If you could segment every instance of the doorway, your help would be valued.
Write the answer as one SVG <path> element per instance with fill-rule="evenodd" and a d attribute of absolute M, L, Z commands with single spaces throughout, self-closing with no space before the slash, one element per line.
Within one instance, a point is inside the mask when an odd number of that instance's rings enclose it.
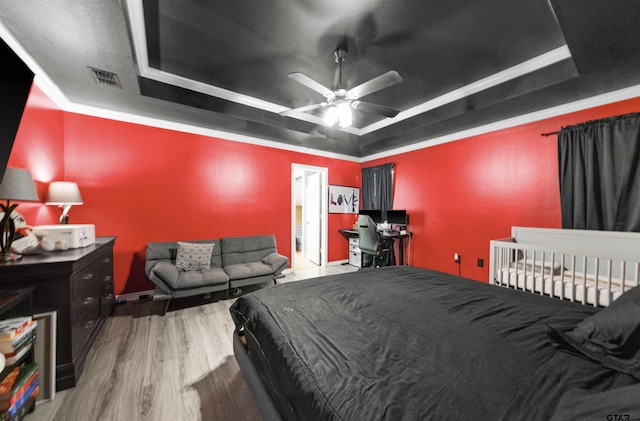
<path fill-rule="evenodd" d="M 327 262 L 327 202 L 328 189 L 327 185 L 328 173 L 328 168 L 310 166 L 292 163 L 292 267 L 294 271 L 325 266 Z"/>

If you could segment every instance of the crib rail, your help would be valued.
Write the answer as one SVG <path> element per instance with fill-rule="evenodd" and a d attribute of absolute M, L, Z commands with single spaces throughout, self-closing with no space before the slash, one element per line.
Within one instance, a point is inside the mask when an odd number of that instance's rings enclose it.
<path fill-rule="evenodd" d="M 610 255 L 598 255 L 593 252 L 583 252 L 544 245 L 519 243 L 513 238 L 490 241 L 490 283 L 496 285 L 588 304 L 595 306 L 607 306 L 627 290 L 640 284 L 640 260 L 637 253 L 610 253 Z"/>

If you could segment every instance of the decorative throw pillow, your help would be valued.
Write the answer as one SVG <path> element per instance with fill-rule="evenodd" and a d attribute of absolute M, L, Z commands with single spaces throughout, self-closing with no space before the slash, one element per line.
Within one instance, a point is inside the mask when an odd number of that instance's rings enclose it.
<path fill-rule="evenodd" d="M 177 242 L 176 266 L 179 270 L 186 271 L 198 271 L 210 268 L 210 263 L 213 250 L 215 243 L 201 243 L 181 242 Z"/>
<path fill-rule="evenodd" d="M 607 307 L 585 319 L 569 332 L 560 332 L 548 325 L 549 338 L 553 345 L 567 348 L 577 353 L 600 363 L 606 367 L 628 374 L 640 379 L 640 287 L 634 287 L 623 294 Z"/>

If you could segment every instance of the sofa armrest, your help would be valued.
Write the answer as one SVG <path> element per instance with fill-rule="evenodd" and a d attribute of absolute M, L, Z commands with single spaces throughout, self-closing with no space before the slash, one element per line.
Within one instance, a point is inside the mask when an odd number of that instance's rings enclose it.
<path fill-rule="evenodd" d="M 173 263 L 164 261 L 159 261 L 151 268 L 150 273 L 150 280 L 155 282 L 155 277 L 163 283 L 165 287 L 174 288 L 176 287 L 179 276 L 179 270 Z"/>
<path fill-rule="evenodd" d="M 289 263 L 288 258 L 278 253 L 274 252 L 269 254 L 262 259 L 262 262 L 268 266 L 272 269 L 274 274 L 279 274 Z"/>

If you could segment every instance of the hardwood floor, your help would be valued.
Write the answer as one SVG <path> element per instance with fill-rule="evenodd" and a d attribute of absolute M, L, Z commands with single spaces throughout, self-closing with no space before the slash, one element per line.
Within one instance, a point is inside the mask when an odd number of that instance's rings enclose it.
<path fill-rule="evenodd" d="M 235 298 L 226 300 L 215 296 L 206 300 L 200 298 L 175 300 L 164 317 L 160 315 L 163 303 L 158 301 L 132 302 L 117 306 L 113 314 L 107 321 L 88 355 L 84 371 L 76 387 L 57 393 L 52 401 L 38 404 L 35 411 L 25 417 L 25 421 L 123 421 L 227 420 L 260 421 L 260 415 L 233 355 L 232 342 L 233 323 L 228 310 Z M 356 267 L 341 265 L 300 271 L 287 276 L 278 283 L 290 282 L 319 276 L 356 271 Z"/>

